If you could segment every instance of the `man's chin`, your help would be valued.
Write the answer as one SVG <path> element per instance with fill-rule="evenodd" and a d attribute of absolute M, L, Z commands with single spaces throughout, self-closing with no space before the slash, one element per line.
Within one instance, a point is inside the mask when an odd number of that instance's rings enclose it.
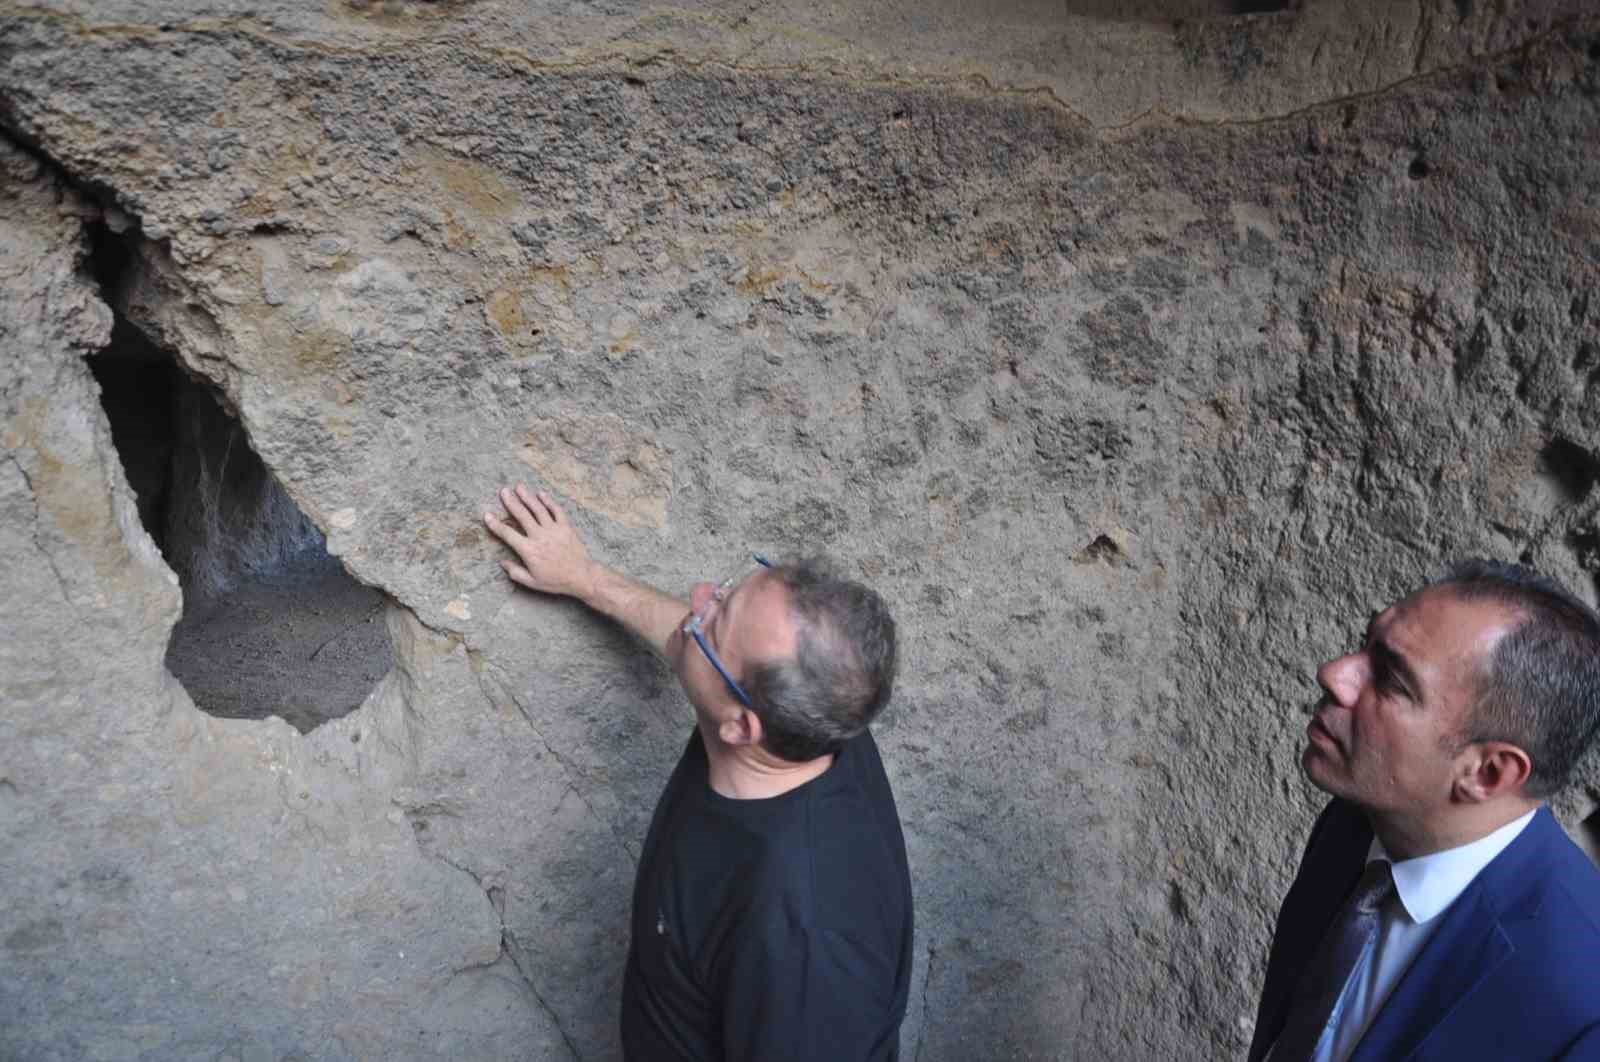
<path fill-rule="evenodd" d="M 1341 795 L 1337 780 L 1337 773 L 1334 769 L 1327 750 L 1314 742 L 1309 742 L 1301 753 L 1300 762 L 1303 771 L 1311 783 L 1319 789 L 1334 796 Z"/>

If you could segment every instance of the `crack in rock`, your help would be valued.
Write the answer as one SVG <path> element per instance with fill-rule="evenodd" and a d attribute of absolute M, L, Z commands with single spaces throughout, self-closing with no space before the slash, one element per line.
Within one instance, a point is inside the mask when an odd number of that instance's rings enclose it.
<path fill-rule="evenodd" d="M 500 944 L 495 959 L 465 965 L 455 969 L 452 973 L 460 973 L 476 969 L 488 969 L 498 964 L 502 958 L 508 958 L 532 996 L 555 1027 L 575 1062 L 582 1062 L 582 1055 L 566 1030 L 557 1012 L 543 997 L 538 989 L 531 971 L 523 959 L 514 934 L 505 923 L 503 892 L 498 886 L 486 885 L 478 872 L 440 852 L 420 849 L 426 855 L 468 876 L 485 895 L 498 921 L 500 929 Z"/>
<path fill-rule="evenodd" d="M 513 63 L 530 72 L 603 72 L 609 67 L 644 69 L 669 64 L 685 70 L 709 69 L 765 76 L 829 76 L 838 83 L 865 88 L 939 89 L 961 86 L 999 97 L 1035 97 L 1099 132 L 1123 132 L 1159 120 L 1200 127 L 1252 126 L 1291 120 L 1321 109 L 1372 99 L 1424 79 L 1450 75 L 1474 64 L 1499 62 L 1523 54 L 1538 45 L 1562 35 L 1583 20 L 1578 15 L 1556 21 L 1543 31 L 1501 50 L 1467 55 L 1459 62 L 1422 73 L 1411 74 L 1370 89 L 1315 101 L 1289 111 L 1252 118 L 1191 118 L 1172 113 L 1159 103 L 1121 123 L 1097 124 L 1048 85 L 1000 86 L 982 73 L 910 76 L 896 74 L 844 75 L 831 61 L 749 64 L 740 57 L 694 57 L 681 54 L 673 44 L 663 44 L 628 50 L 615 50 L 564 61 L 540 60 L 518 49 L 481 44 L 458 34 L 441 34 L 426 42 L 412 41 L 390 47 L 352 47 L 272 33 L 247 16 L 156 24 L 94 23 L 82 16 L 60 12 L 20 11 L 8 4 L 0 4 L 0 13 L 74 25 L 78 35 L 157 39 L 172 33 L 251 39 L 274 48 L 333 56 L 378 57 L 415 54 L 426 49 L 466 51 Z M 1414 45 L 1413 70 L 1425 50 L 1424 42 Z M 748 13 L 728 28 L 737 28 L 749 19 Z"/>
<path fill-rule="evenodd" d="M 568 1034 L 556 1011 L 548 1004 L 538 990 L 530 971 L 524 965 L 524 961 L 521 956 L 521 948 L 512 932 L 502 924 L 502 952 L 509 956 L 514 966 L 536 1000 L 555 1026 L 572 1057 L 577 1062 L 582 1062 L 582 1056 L 576 1045 Z"/>
<path fill-rule="evenodd" d="M 480 688 L 491 704 L 496 703 L 495 690 L 499 691 L 500 696 L 514 705 L 542 746 L 558 764 L 567 776 L 570 789 L 596 821 L 603 825 L 633 862 L 637 863 L 637 854 L 618 830 L 615 824 L 597 810 L 579 786 L 584 773 L 566 758 L 542 732 L 528 707 L 499 679 L 491 674 L 494 667 L 481 652 L 464 646 L 469 656 L 478 663 L 473 669 L 478 678 Z M 492 681 L 494 689 L 489 686 Z"/>
<path fill-rule="evenodd" d="M 934 942 L 930 942 L 927 947 L 928 959 L 922 989 L 922 1010 L 913 1062 L 920 1062 L 923 1046 L 930 1023 L 928 1002 L 929 988 L 933 979 L 935 962 L 938 952 Z"/>
<path fill-rule="evenodd" d="M 70 605 L 73 600 L 68 584 L 57 564 L 53 555 L 41 540 L 40 515 L 37 494 L 30 475 L 15 455 L 8 455 L 6 459 L 17 469 L 32 501 L 33 516 L 31 537 L 35 547 L 43 557 L 56 578 L 64 600 Z"/>
<path fill-rule="evenodd" d="M 1096 132 L 1124 132 L 1163 119 L 1185 127 L 1202 128 L 1225 128 L 1263 126 L 1294 120 L 1325 110 L 1349 104 L 1370 102 L 1388 94 L 1434 79 L 1444 79 L 1477 65 L 1494 65 L 1525 57 L 1538 46 L 1556 39 L 1579 23 L 1580 19 L 1574 18 L 1567 22 L 1554 24 L 1547 30 L 1501 50 L 1468 55 L 1459 62 L 1399 78 L 1374 88 L 1318 100 L 1288 111 L 1252 118 L 1205 119 L 1188 117 L 1170 112 L 1158 104 L 1121 123 L 1092 126 Z"/>
<path fill-rule="evenodd" d="M 435 626 L 422 618 L 418 611 L 393 596 L 388 599 L 398 608 L 402 609 L 424 629 L 460 645 L 467 655 L 469 666 L 486 700 L 491 704 L 500 703 L 501 699 L 514 705 L 540 744 L 557 763 L 567 777 L 569 787 L 592 817 L 610 833 L 632 863 L 637 864 L 638 853 L 610 820 L 596 809 L 584 793 L 579 783 L 584 773 L 558 750 L 542 731 L 527 706 L 494 673 L 497 669 L 482 650 L 475 649 L 457 632 Z"/>

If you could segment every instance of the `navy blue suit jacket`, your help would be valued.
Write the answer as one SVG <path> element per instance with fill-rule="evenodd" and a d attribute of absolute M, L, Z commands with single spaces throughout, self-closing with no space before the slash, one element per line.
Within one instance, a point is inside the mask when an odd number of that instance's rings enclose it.
<path fill-rule="evenodd" d="M 1547 808 L 1541 807 L 1525 829 L 1439 917 L 1437 929 L 1389 996 L 1351 1056 L 1351 1062 L 1600 1059 L 1600 872 L 1564 833 Z M 1249 1060 L 1260 1062 L 1281 1031 L 1299 978 L 1340 906 L 1360 878 L 1373 834 L 1363 811 L 1336 799 L 1320 815 L 1277 922 Z"/>

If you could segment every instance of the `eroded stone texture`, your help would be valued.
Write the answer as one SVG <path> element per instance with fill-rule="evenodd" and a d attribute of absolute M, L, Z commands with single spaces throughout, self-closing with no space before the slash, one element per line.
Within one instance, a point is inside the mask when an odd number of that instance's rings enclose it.
<path fill-rule="evenodd" d="M 9 607 L 0 634 L 0 868 L 7 896 L 0 928 L 0 1056 L 31 1059 L 279 1057 L 382 1057 L 423 1052 L 465 1057 L 560 1054 L 560 1034 L 514 970 L 490 899 L 472 876 L 419 851 L 403 812 L 279 722 L 228 723 L 201 715 L 160 665 L 179 607 L 177 581 L 140 525 L 84 355 L 109 340 L 111 315 L 78 268 L 86 251 L 79 219 L 99 212 L 8 142 L 0 145 L 0 322 L 9 355 L 0 367 L 5 456 L 0 465 L 0 542 Z M 378 732 L 385 704 L 402 700 L 399 681 L 340 736 Z"/>
<path fill-rule="evenodd" d="M 521 4 L 140 5 L 0 5 L 0 118 L 32 153 L 7 152 L 4 313 L 23 354 L 5 367 L 7 591 L 37 606 L 7 612 L 0 792 L 9 906 L 0 913 L 5 1046 L 30 1057 L 80 1057 L 102 1042 L 129 1056 L 488 1057 L 611 1057 L 633 859 L 688 720 L 669 673 L 579 606 L 511 593 L 477 517 L 503 481 L 530 478 L 567 498 L 598 555 L 670 589 L 719 572 L 747 550 L 827 549 L 889 595 L 903 624 L 903 679 L 879 733 L 905 821 L 919 908 L 919 960 L 905 1047 L 913 1059 L 1236 1057 L 1247 1045 L 1268 929 L 1317 802 L 1294 766 L 1315 664 L 1354 640 L 1372 610 L 1466 551 L 1528 557 L 1594 596 L 1600 439 L 1600 158 L 1600 23 L 1576 4 L 1320 4 L 1255 18 L 1113 23 L 1026 8 L 984 27 L 937 7 L 550 9 Z M 80 357 L 105 342 L 110 319 L 81 275 L 79 216 L 139 225 L 137 277 L 118 297 L 126 317 L 224 390 L 261 458 L 355 576 L 389 594 L 396 666 L 359 711 L 311 732 L 199 717 L 159 665 L 179 602 L 139 523 Z M 1590 811 L 1600 786 L 1592 771 L 1561 806 L 1569 821 Z"/>

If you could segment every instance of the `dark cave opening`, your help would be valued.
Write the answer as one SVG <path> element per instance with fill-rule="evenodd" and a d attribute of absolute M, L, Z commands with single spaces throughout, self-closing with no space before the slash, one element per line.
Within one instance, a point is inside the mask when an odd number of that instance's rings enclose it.
<path fill-rule="evenodd" d="M 1567 439 L 1556 436 L 1540 451 L 1539 468 L 1557 487 L 1568 504 L 1582 503 L 1600 476 L 1600 458 Z"/>
<path fill-rule="evenodd" d="M 185 371 L 173 354 L 153 341 L 123 313 L 127 284 L 140 267 L 136 233 L 117 234 L 101 224 L 92 228 L 88 268 L 116 315 L 110 344 L 88 359 L 142 523 L 183 586 L 184 609 L 169 642 L 165 662 L 201 710 L 220 717 L 258 719 L 277 714 L 303 733 L 357 708 L 391 665 L 392 649 L 383 618 L 383 594 L 354 580 L 328 551 L 323 536 L 272 476 L 213 386 Z"/>

